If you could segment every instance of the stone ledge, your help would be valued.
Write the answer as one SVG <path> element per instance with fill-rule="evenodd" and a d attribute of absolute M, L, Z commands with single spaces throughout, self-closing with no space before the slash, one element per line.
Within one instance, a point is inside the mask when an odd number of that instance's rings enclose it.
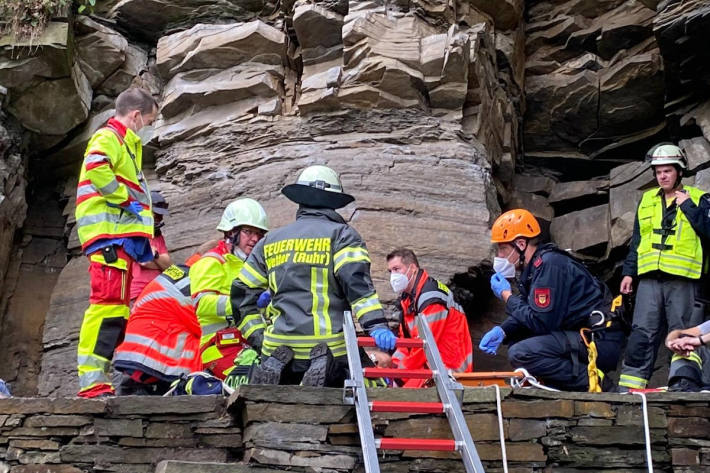
<path fill-rule="evenodd" d="M 158 463 L 158 473 L 180 473 L 190 471 L 210 473 L 297 471 L 350 472 L 359 468 L 361 451 L 354 407 L 342 404 L 342 389 L 312 388 L 293 386 L 241 386 L 229 400 L 220 396 L 190 397 L 124 397 L 105 400 L 18 398 L 0 400 L 0 472 L 5 465 L 8 473 L 153 473 Z M 530 389 L 501 389 L 503 429 L 511 470 L 528 473 L 546 468 L 564 472 L 583 469 L 609 473 L 642 470 L 645 464 L 642 409 L 640 396 L 613 394 L 559 393 Z M 678 471 L 702 471 L 710 462 L 710 394 L 654 393 L 648 396 L 653 457 L 658 469 Z M 463 391 L 463 413 L 487 472 L 502 468 L 495 389 L 471 388 Z M 372 415 L 376 436 L 450 438 L 451 434 L 444 416 L 379 412 Z M 448 452 L 394 452 L 387 453 L 387 471 L 394 473 L 412 471 L 462 471 L 456 456 Z M 437 401 L 436 389 L 368 389 L 370 399 Z"/>

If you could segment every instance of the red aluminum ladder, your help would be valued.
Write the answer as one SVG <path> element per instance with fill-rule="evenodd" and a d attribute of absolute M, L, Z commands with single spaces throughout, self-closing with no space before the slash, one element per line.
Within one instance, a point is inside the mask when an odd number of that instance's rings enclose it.
<path fill-rule="evenodd" d="M 349 312 L 345 312 L 344 330 L 350 374 L 350 378 L 345 382 L 344 403 L 355 405 L 364 463 L 366 473 L 380 473 L 377 450 L 405 450 L 456 451 L 460 453 L 467 473 L 484 473 L 483 467 L 461 409 L 461 401 L 457 395 L 463 393 L 463 386 L 451 376 L 443 363 L 429 326 L 423 317 L 417 316 L 416 322 L 421 339 L 407 339 L 397 338 L 396 347 L 424 348 L 430 369 L 419 369 L 413 370 L 382 368 L 363 368 L 360 360 L 359 347 L 376 347 L 374 340 L 369 337 L 357 337 L 353 320 Z M 407 438 L 375 438 L 372 427 L 371 412 L 445 413 L 455 439 Z M 403 379 L 433 379 L 441 402 L 372 401 L 368 401 L 364 378 L 379 378 L 388 377 Z"/>

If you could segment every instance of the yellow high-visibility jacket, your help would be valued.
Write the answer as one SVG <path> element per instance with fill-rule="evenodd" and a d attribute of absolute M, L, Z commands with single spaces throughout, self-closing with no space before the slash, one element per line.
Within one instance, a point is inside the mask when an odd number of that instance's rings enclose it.
<path fill-rule="evenodd" d="M 142 150 L 140 137 L 112 118 L 104 128 L 99 129 L 92 137 L 88 143 L 79 178 L 75 213 L 79 239 L 83 250 L 99 239 L 108 239 L 128 237 L 141 237 L 152 238 L 154 225 L 151 207 L 150 192 L 146 180 L 141 172 L 142 160 Z M 133 201 L 137 201 L 144 207 L 138 218 L 123 208 Z"/>

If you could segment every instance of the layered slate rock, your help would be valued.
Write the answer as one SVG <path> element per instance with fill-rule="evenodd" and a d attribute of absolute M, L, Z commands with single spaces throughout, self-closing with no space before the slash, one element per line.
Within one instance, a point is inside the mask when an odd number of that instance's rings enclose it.
<path fill-rule="evenodd" d="M 305 114 L 338 107 L 337 94 L 342 79 L 343 67 L 343 42 L 342 29 L 344 21 L 344 16 L 336 11 L 326 8 L 320 4 L 298 2 L 294 7 L 293 21 L 294 29 L 300 45 L 303 67 L 298 105 L 300 113 Z"/>
<path fill-rule="evenodd" d="M 410 110 L 383 112 L 354 110 L 326 116 L 303 119 L 283 117 L 272 120 L 254 120 L 223 127 L 210 135 L 176 143 L 158 151 L 156 164 L 162 187 L 177 209 L 172 230 L 166 232 L 172 245 L 181 248 L 195 246 L 212 236 L 222 210 L 231 200 L 240 196 L 251 196 L 264 204 L 274 227 L 293 221 L 297 207 L 279 193 L 281 186 L 294 181 L 301 169 L 315 160 L 340 171 L 345 189 L 356 197 L 356 202 L 340 212 L 365 238 L 373 263 L 373 274 L 382 297 L 392 297 L 387 286 L 384 257 L 395 245 L 420 247 L 430 231 L 436 228 L 437 238 L 450 243 L 443 245 L 428 245 L 420 252 L 426 260 L 426 267 L 434 274 L 440 275 L 464 270 L 472 263 L 487 258 L 490 250 L 488 243 L 479 239 L 458 239 L 460 233 L 485 234 L 495 211 L 488 210 L 495 205 L 494 191 L 489 173 L 490 166 L 480 145 L 464 141 L 441 125 L 439 121 Z M 196 217 L 206 223 L 197 229 L 193 224 Z M 263 172 L 268 172 L 270 185 L 264 185 Z M 442 185 L 430 186 L 432 178 Z"/>
<path fill-rule="evenodd" d="M 569 1 L 558 5 L 551 2 L 540 2 L 530 10 L 530 22 L 527 27 L 526 49 L 528 53 L 527 66 L 526 95 L 527 103 L 525 144 L 529 152 L 583 153 L 592 156 L 620 141 L 633 137 L 637 140 L 644 138 L 644 132 L 663 123 L 664 85 L 660 53 L 652 33 L 653 10 L 638 2 L 632 0 L 625 2 L 595 2 L 594 11 L 580 8 L 579 2 Z"/>
<path fill-rule="evenodd" d="M 7 445 L 0 455 L 0 467 L 9 472 L 28 473 L 66 473 L 112 471 L 122 471 L 134 473 L 153 473 L 160 461 L 226 462 L 234 459 L 239 453 L 242 443 L 242 430 L 235 419 L 225 411 L 226 401 L 223 396 L 188 396 L 171 398 L 129 396 L 109 400 L 15 398 L 0 401 L 0 430 Z"/>
<path fill-rule="evenodd" d="M 136 35 L 154 41 L 158 39 L 166 30 L 189 27 L 201 22 L 214 21 L 219 23 L 231 21 L 246 21 L 256 18 L 258 14 L 266 10 L 273 11 L 275 3 L 262 0 L 250 0 L 246 1 L 228 0 L 119 0 L 110 5 L 110 10 L 104 14 L 108 17 L 117 22 L 123 27 L 132 31 Z"/>
<path fill-rule="evenodd" d="M 431 12 L 432 22 L 404 6 L 396 15 L 388 15 L 381 4 L 332 2 L 315 4 L 302 1 L 288 6 L 283 14 L 294 28 L 284 30 L 280 18 L 201 21 L 199 6 L 187 29 L 163 35 L 157 41 L 154 66 L 150 57 L 139 79 L 155 71 L 161 82 L 160 113 L 155 132 L 155 173 L 150 173 L 152 188 L 160 188 L 172 206 L 165 233 L 175 258 L 180 259 L 201 243 L 216 236 L 214 229 L 224 207 L 233 199 L 246 196 L 259 200 L 266 208 L 274 228 L 292 221 L 297 208 L 278 192 L 283 185 L 294 181 L 300 170 L 313 163 L 328 164 L 341 173 L 347 191 L 355 195 L 357 202 L 342 210 L 343 217 L 362 233 L 371 254 L 376 285 L 384 301 L 395 299 L 387 283 L 384 256 L 396 246 L 409 246 L 422 255 L 422 262 L 433 275 L 445 281 L 489 259 L 488 227 L 499 210 L 496 189 L 510 182 L 519 148 L 519 120 L 523 45 L 520 16 L 498 42 L 495 25 L 485 14 L 468 8 L 456 25 L 452 5 L 417 4 L 416 12 Z M 76 392 L 73 361 L 78 329 L 86 303 L 85 261 L 72 260 L 61 275 L 48 312 L 40 390 L 44 394 L 68 394 Z M 104 108 L 53 157 L 67 170 L 93 128 L 111 112 Z M 69 179 L 65 188 L 68 246 L 77 255 L 78 244 L 73 226 L 73 181 Z M 124 62 L 99 85 L 102 90 L 129 62 L 130 41 Z M 132 5 L 123 0 L 108 9 L 116 15 Z"/>
<path fill-rule="evenodd" d="M 119 33 L 85 16 L 81 16 L 77 19 L 76 28 L 76 46 L 79 63 L 93 89 L 99 86 L 104 80 L 121 66 L 126 59 L 126 51 L 129 42 Z"/>
<path fill-rule="evenodd" d="M 6 110 L 16 118 L 25 128 L 43 137 L 39 146 L 50 146 L 57 143 L 68 132 L 81 123 L 88 117 L 92 95 L 91 85 L 74 56 L 70 24 L 58 21 L 51 22 L 39 37 L 15 42 L 8 36 L 0 39 L 0 85 L 7 90 Z"/>
<path fill-rule="evenodd" d="M 526 155 L 540 165 L 548 168 L 564 183 L 581 179 L 611 180 L 608 199 L 593 190 L 562 202 L 554 195 L 549 202 L 515 193 L 514 203 L 531 203 L 538 213 L 545 213 L 545 204 L 553 204 L 553 236 L 564 246 L 576 249 L 588 257 L 603 260 L 629 241 L 637 203 L 643 190 L 654 184 L 650 171 L 639 162 L 650 147 L 660 141 L 677 141 L 682 137 L 697 137 L 681 143 L 695 161 L 686 174 L 704 173 L 704 155 L 707 136 L 704 125 L 710 122 L 703 86 L 707 84 L 706 49 L 710 36 L 706 27 L 708 6 L 700 2 L 663 2 L 656 13 L 656 1 L 647 2 L 610 0 L 598 2 L 568 1 L 539 1 L 528 5 L 526 31 L 526 105 L 524 142 Z M 598 225 L 578 227 L 578 238 L 570 239 L 562 228 L 569 223 L 593 222 L 600 218 Z M 699 128 L 706 138 L 697 136 Z M 697 181 L 702 184 L 704 178 L 699 175 Z M 694 184 L 692 176 L 686 183 Z"/>
<path fill-rule="evenodd" d="M 166 144 L 178 140 L 188 138 L 196 133 L 203 134 L 217 129 L 233 120 L 250 113 L 274 114 L 280 112 L 284 91 L 284 65 L 286 61 L 286 38 L 283 33 L 259 20 L 251 22 L 219 25 L 197 25 L 187 31 L 164 37 L 158 43 L 156 65 L 165 83 L 161 103 L 162 125 L 159 129 L 159 140 Z"/>
<path fill-rule="evenodd" d="M 668 92 L 671 99 L 690 93 L 704 95 L 703 87 L 710 85 L 710 51 L 707 47 L 708 31 L 710 27 L 710 5 L 702 0 L 691 0 L 682 2 L 674 1 L 664 2 L 664 7 L 655 18 L 653 24 L 653 30 L 659 45 L 668 74 L 669 84 Z"/>

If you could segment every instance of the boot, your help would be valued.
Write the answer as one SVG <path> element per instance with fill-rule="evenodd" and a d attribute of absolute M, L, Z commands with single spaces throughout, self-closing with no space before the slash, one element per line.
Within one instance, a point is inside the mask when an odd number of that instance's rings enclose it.
<path fill-rule="evenodd" d="M 326 386 L 328 374 L 332 364 L 333 357 L 326 343 L 320 343 L 311 349 L 309 357 L 311 361 L 309 368 L 304 374 L 301 383 L 302 386 L 317 386 L 322 387 Z"/>
<path fill-rule="evenodd" d="M 268 357 L 259 365 L 255 367 L 250 380 L 250 384 L 267 384 L 274 385 L 279 384 L 282 372 L 285 367 L 293 358 L 293 351 L 285 345 L 281 345 Z"/>
<path fill-rule="evenodd" d="M 669 382 L 668 392 L 699 392 L 702 390 L 702 386 L 692 379 L 687 377 L 675 377 Z"/>

